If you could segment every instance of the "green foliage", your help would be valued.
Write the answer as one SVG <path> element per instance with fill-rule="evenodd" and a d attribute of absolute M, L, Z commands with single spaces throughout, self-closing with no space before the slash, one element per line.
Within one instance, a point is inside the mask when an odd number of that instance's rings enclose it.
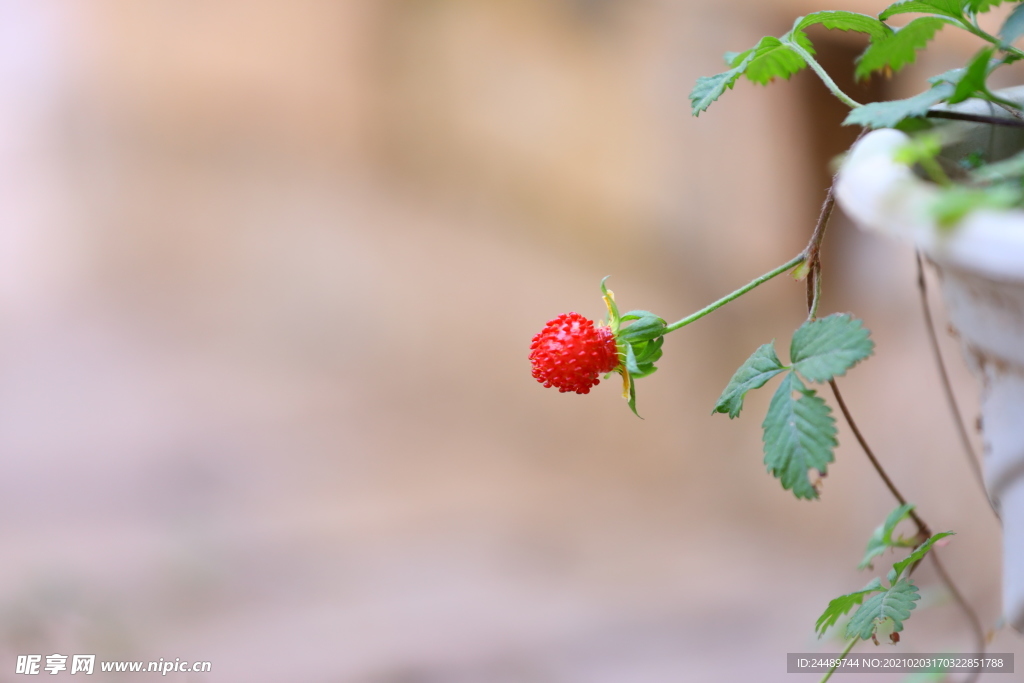
<path fill-rule="evenodd" d="M 899 506 L 889 514 L 884 523 L 877 528 L 868 542 L 864 557 L 858 566 L 861 570 L 872 567 L 872 560 L 890 548 L 899 547 L 912 547 L 913 541 L 901 537 L 894 539 L 893 534 L 898 524 L 908 518 L 915 506 L 911 504 Z"/>
<path fill-rule="evenodd" d="M 871 103 L 852 110 L 843 121 L 843 125 L 858 125 L 873 129 L 894 127 L 905 119 L 913 117 L 923 117 L 931 107 L 947 99 L 955 90 L 954 85 L 947 82 L 940 82 L 927 91 L 906 99 Z"/>
<path fill-rule="evenodd" d="M 636 321 L 629 325 L 620 329 L 617 335 L 618 342 L 639 342 L 648 341 L 663 336 L 667 322 L 660 317 L 646 311 L 632 311 L 621 317 L 620 321 Z"/>
<path fill-rule="evenodd" d="M 693 115 L 697 116 L 704 111 L 728 89 L 732 89 L 736 81 L 744 72 L 748 64 L 755 58 L 754 50 L 749 50 L 745 52 L 737 54 L 734 60 L 734 66 L 727 71 L 708 77 L 700 77 L 689 95 Z"/>
<path fill-rule="evenodd" d="M 969 187 L 958 185 L 943 188 L 934 202 L 928 208 L 940 227 L 948 229 L 953 227 L 968 214 L 979 209 L 1005 209 L 1019 206 L 1024 200 L 1024 192 L 1019 182 L 1008 182 L 986 187 Z"/>
<path fill-rule="evenodd" d="M 792 29 L 781 37 L 765 36 L 752 48 L 741 52 L 727 52 L 724 57 L 730 69 L 713 76 L 699 77 L 689 96 L 693 115 L 697 116 L 704 111 L 727 90 L 732 89 L 739 77 L 743 75 L 755 83 L 766 84 L 778 78 L 786 79 L 807 66 L 805 55 L 814 56 L 813 45 L 803 30 L 809 26 L 820 24 L 829 29 L 850 30 L 865 33 L 879 40 L 893 31 L 884 24 L 871 16 L 843 11 L 824 11 L 797 18 Z"/>
<path fill-rule="evenodd" d="M 728 413 L 730 418 L 736 418 L 740 413 L 746 393 L 752 389 L 760 388 L 769 380 L 786 369 L 779 360 L 772 343 L 760 346 L 735 373 L 717 402 L 713 412 Z"/>
<path fill-rule="evenodd" d="M 855 75 L 858 80 L 866 79 L 871 73 L 888 69 L 895 73 L 915 60 L 917 51 L 923 48 L 949 21 L 943 18 L 929 16 L 915 19 L 902 28 L 878 37 L 872 36 L 871 43 L 865 52 L 858 58 Z"/>
<path fill-rule="evenodd" d="M 809 380 L 817 382 L 825 382 L 842 375 L 857 363 L 871 355 L 874 347 L 869 331 L 864 328 L 861 321 L 848 314 L 834 314 L 825 318 L 806 322 L 793 334 L 790 355 L 793 367 Z"/>
<path fill-rule="evenodd" d="M 957 19 L 962 19 L 963 15 L 961 7 L 961 0 L 902 0 L 889 6 L 879 15 L 879 19 L 884 21 L 894 15 L 906 13 L 914 13 L 937 14 Z"/>
<path fill-rule="evenodd" d="M 819 638 L 843 616 L 856 606 L 861 605 L 865 597 L 869 594 L 884 590 L 880 579 L 876 577 L 862 589 L 836 598 L 830 601 L 827 607 L 816 623 L 815 629 Z"/>
<path fill-rule="evenodd" d="M 986 12 L 990 9 L 1003 3 L 1005 0 L 966 0 L 964 7 L 974 13 L 981 13 Z"/>
<path fill-rule="evenodd" d="M 820 11 L 797 19 L 793 31 L 801 31 L 812 25 L 819 24 L 830 30 L 836 29 L 847 31 L 853 31 L 868 34 L 873 39 L 879 39 L 892 34 L 892 29 L 874 17 L 867 15 L 845 11 Z"/>
<path fill-rule="evenodd" d="M 892 569 L 897 577 L 901 576 L 907 568 L 915 564 L 924 558 L 933 548 L 936 542 L 955 534 L 951 531 L 938 533 L 933 535 L 918 547 L 906 558 L 894 564 Z"/>
<path fill-rule="evenodd" d="M 986 83 L 987 77 L 991 70 L 990 62 L 995 50 L 994 46 L 980 50 L 970 61 L 957 83 L 954 92 L 948 99 L 948 103 L 953 104 L 961 102 L 978 94 L 987 95 L 988 91 Z"/>
<path fill-rule="evenodd" d="M 786 375 L 773 397 L 763 424 L 763 438 L 765 461 L 768 471 L 780 481 L 784 489 L 791 490 L 798 499 L 815 499 L 819 496 L 808 476 L 809 469 L 817 469 L 822 476 L 827 473 L 827 465 L 834 460 L 833 451 L 837 444 L 835 421 L 828 406 L 813 390 L 806 388 L 793 371 Z"/>
<path fill-rule="evenodd" d="M 853 615 L 846 627 L 846 638 L 858 637 L 865 640 L 875 635 L 881 630 L 892 632 L 903 631 L 903 623 L 910 615 L 920 597 L 914 584 L 910 579 L 901 579 L 889 588 L 868 598 Z"/>
<path fill-rule="evenodd" d="M 999 32 L 999 37 L 1007 44 L 1011 44 L 1024 34 L 1024 2 L 1017 5 L 1006 19 L 1002 27 Z"/>

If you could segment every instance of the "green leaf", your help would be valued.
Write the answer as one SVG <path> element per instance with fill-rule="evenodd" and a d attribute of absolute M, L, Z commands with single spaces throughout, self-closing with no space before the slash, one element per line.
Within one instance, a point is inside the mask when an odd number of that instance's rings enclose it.
<path fill-rule="evenodd" d="M 879 38 L 872 37 L 871 43 L 864 53 L 858 58 L 855 76 L 858 81 L 867 78 L 871 73 L 889 68 L 895 73 L 915 60 L 917 51 L 923 48 L 947 22 L 944 18 L 930 16 L 917 18 L 910 22 L 906 26 Z"/>
<path fill-rule="evenodd" d="M 791 490 L 797 498 L 814 499 L 818 497 L 818 493 L 809 480 L 808 473 L 809 469 L 817 469 L 823 476 L 827 471 L 827 464 L 833 461 L 833 450 L 837 444 L 835 421 L 828 406 L 814 391 L 806 388 L 794 372 L 790 372 L 786 376 L 772 398 L 763 426 L 764 461 L 769 471 L 780 480 L 784 489 Z"/>
<path fill-rule="evenodd" d="M 735 56 L 732 69 L 709 77 L 699 77 L 689 96 L 693 115 L 697 116 L 704 111 L 728 89 L 732 89 L 736 81 L 744 72 L 755 56 L 755 50 L 748 50 Z"/>
<path fill-rule="evenodd" d="M 864 599 L 868 594 L 884 590 L 880 580 L 877 576 L 861 590 L 837 597 L 829 602 L 828 606 L 816 622 L 815 630 L 819 638 L 831 627 L 837 622 L 840 617 L 848 613 L 854 606 L 861 605 Z"/>
<path fill-rule="evenodd" d="M 1006 19 L 1002 27 L 999 32 L 999 37 L 1007 44 L 1011 44 L 1024 34 L 1024 3 L 1017 5 Z"/>
<path fill-rule="evenodd" d="M 618 341 L 638 342 L 650 340 L 664 335 L 664 331 L 667 325 L 665 320 L 653 314 L 646 314 L 625 328 L 621 328 L 616 336 Z M 628 313 L 627 316 L 623 316 L 624 321 L 629 315 Z"/>
<path fill-rule="evenodd" d="M 746 77 L 753 82 L 764 85 L 778 78 L 789 79 L 792 75 L 806 67 L 805 59 L 790 48 L 789 43 L 796 44 L 811 55 L 816 54 L 812 44 L 802 30 L 788 32 L 782 39 L 769 36 L 763 37 L 754 50 L 754 58 L 748 65 L 745 72 Z"/>
<path fill-rule="evenodd" d="M 961 7 L 961 0 L 902 0 L 889 6 L 879 15 L 879 19 L 883 21 L 894 15 L 908 13 L 938 14 L 957 19 L 963 18 Z"/>
<path fill-rule="evenodd" d="M 990 209 L 1001 210 L 1018 206 L 1024 199 L 1024 193 L 1019 183 L 1010 182 L 983 188 L 973 188 L 956 185 L 942 189 L 933 203 L 928 207 L 931 214 L 941 228 L 951 229 L 968 214 L 979 209 Z"/>
<path fill-rule="evenodd" d="M 736 418 L 742 410 L 744 397 L 749 390 L 760 388 L 769 380 L 786 369 L 779 360 L 772 343 L 761 346 L 743 363 L 730 380 L 715 406 L 713 412 L 728 413 L 730 418 Z"/>
<path fill-rule="evenodd" d="M 990 62 L 996 47 L 988 47 L 980 50 L 970 61 L 960 78 L 953 93 L 948 99 L 949 104 L 959 103 L 973 96 L 977 93 L 987 93 L 986 79 L 990 71 Z"/>
<path fill-rule="evenodd" d="M 902 631 L 904 622 L 910 615 L 920 597 L 914 584 L 908 579 L 902 579 L 884 592 L 873 595 L 863 603 L 847 624 L 846 633 L 847 638 L 859 637 L 863 640 L 870 638 L 881 628 L 891 627 L 891 631 L 897 632 Z"/>
<path fill-rule="evenodd" d="M 896 576 L 901 576 L 906 568 L 918 562 L 924 558 L 933 547 L 937 541 L 955 534 L 951 531 L 938 533 L 932 536 L 919 546 L 906 558 L 892 565 Z"/>
<path fill-rule="evenodd" d="M 1003 4 L 1004 0 L 966 0 L 966 8 L 975 13 L 981 13 L 986 12 L 993 7 Z"/>
<path fill-rule="evenodd" d="M 794 26 L 794 32 L 802 30 L 813 25 L 820 24 L 831 30 L 835 29 L 847 31 L 854 31 L 868 34 L 874 39 L 880 39 L 892 33 L 892 29 L 876 18 L 868 15 L 845 11 L 820 11 L 808 15 L 797 20 Z"/>
<path fill-rule="evenodd" d="M 955 88 L 953 84 L 944 81 L 935 85 L 930 89 L 907 99 L 872 103 L 853 109 L 843 121 L 843 125 L 859 125 L 873 129 L 894 127 L 905 119 L 912 117 L 924 117 L 930 108 L 946 99 L 953 94 Z"/>
<path fill-rule="evenodd" d="M 896 527 L 899 523 L 908 518 L 915 505 L 907 504 L 898 507 L 890 513 L 882 525 L 875 530 L 867 545 L 864 557 L 858 566 L 861 570 L 871 567 L 872 560 L 883 553 L 890 547 L 906 547 L 911 543 L 901 537 L 895 541 L 892 537 Z"/>
<path fill-rule="evenodd" d="M 849 314 L 833 314 L 825 318 L 806 322 L 793 334 L 790 355 L 793 367 L 809 380 L 817 382 L 825 382 L 842 375 L 857 363 L 871 355 L 874 345 L 868 330 L 864 328 L 861 320 L 854 318 Z"/>

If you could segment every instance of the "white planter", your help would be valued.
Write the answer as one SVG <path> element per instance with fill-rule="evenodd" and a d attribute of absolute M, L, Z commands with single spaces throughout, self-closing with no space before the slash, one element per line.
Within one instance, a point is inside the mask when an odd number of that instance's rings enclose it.
<path fill-rule="evenodd" d="M 907 166 L 893 162 L 893 152 L 909 139 L 897 130 L 878 130 L 864 136 L 850 152 L 840 170 L 836 186 L 837 200 L 845 212 L 862 227 L 914 243 L 938 266 L 942 277 L 942 289 L 952 322 L 959 331 L 968 363 L 983 385 L 982 410 L 985 485 L 1003 520 L 1003 609 L 1005 621 L 1024 633 L 1024 210 L 978 210 L 965 217 L 953 231 L 939 229 L 928 210 L 938 192 L 934 185 L 915 176 Z M 948 149 L 959 152 L 992 144 L 1013 153 L 1024 145 L 1024 133 L 1016 129 L 959 123 L 951 124 L 950 132 L 959 141 Z M 992 115 L 987 103 L 969 102 L 956 110 Z M 1024 88 L 1002 92 L 1017 101 L 1024 100 Z"/>

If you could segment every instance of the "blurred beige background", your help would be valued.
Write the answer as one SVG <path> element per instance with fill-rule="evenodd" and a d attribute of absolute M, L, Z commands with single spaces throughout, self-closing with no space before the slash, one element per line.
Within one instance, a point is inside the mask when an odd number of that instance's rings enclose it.
<path fill-rule="evenodd" d="M 803 315 L 803 286 L 782 278 L 668 339 L 660 373 L 639 383 L 642 422 L 630 414 L 612 381 L 585 397 L 544 390 L 529 375 L 528 342 L 546 320 L 566 310 L 601 317 L 598 283 L 607 274 L 621 304 L 678 319 L 800 251 L 828 184 L 828 161 L 852 140 L 827 92 L 809 71 L 766 89 L 742 82 L 697 120 L 686 97 L 696 77 L 723 70 L 720 54 L 785 30 L 812 2 L 620 0 L 0 0 L 0 651 L 0 681 L 13 680 L 16 654 L 93 653 L 102 659 L 209 660 L 214 671 L 177 680 L 259 683 L 657 683 L 815 679 L 785 675 L 785 653 L 840 646 L 814 639 L 813 623 L 830 598 L 868 582 L 855 570 L 864 542 L 894 505 L 841 423 L 839 449 L 819 502 L 798 502 L 763 471 L 759 427 L 770 392 L 754 394 L 739 421 L 709 412 L 732 372 L 758 345 L 776 338 L 783 350 Z M 854 309 L 874 332 L 878 354 L 843 381 L 848 401 L 891 474 L 936 530 L 955 529 L 945 562 L 990 628 L 998 621 L 999 533 L 959 448 L 926 345 L 910 251 L 857 233 L 839 216 L 827 238 L 825 312 Z M 904 633 L 904 652 L 971 651 L 970 635 L 927 566 L 918 575 L 925 599 Z M 977 47 L 942 35 L 947 52 L 854 96 L 906 96 Z M 849 74 L 859 38 L 815 32 L 822 60 Z M 977 396 L 951 337 L 942 338 L 967 420 L 974 420 Z M 1021 638 L 1000 631 L 993 649 L 1024 654 Z M 834 7 L 878 13 L 887 2 L 845 0 Z"/>

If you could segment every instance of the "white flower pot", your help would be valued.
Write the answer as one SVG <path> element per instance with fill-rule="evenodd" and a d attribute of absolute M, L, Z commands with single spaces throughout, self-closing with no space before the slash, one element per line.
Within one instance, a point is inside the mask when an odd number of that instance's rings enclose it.
<path fill-rule="evenodd" d="M 984 470 L 986 488 L 1003 521 L 1003 609 L 1005 621 L 1024 633 L 1024 210 L 978 210 L 968 215 L 952 231 L 939 228 L 929 209 L 939 191 L 935 185 L 916 176 L 907 166 L 893 161 L 893 152 L 909 139 L 896 130 L 880 130 L 867 134 L 851 149 L 840 170 L 836 186 L 837 202 L 859 226 L 911 242 L 934 262 L 941 272 L 942 289 L 952 322 L 959 331 L 967 361 L 982 384 L 982 428 L 985 447 Z M 979 147 L 1005 149 L 1003 157 L 1024 147 L 1024 130 L 958 122 L 946 129 L 957 142 L 947 147 L 952 156 Z M 992 116 L 989 104 L 972 100 L 954 109 Z M 1001 92 L 1005 98 L 1024 102 L 1024 87 Z"/>

